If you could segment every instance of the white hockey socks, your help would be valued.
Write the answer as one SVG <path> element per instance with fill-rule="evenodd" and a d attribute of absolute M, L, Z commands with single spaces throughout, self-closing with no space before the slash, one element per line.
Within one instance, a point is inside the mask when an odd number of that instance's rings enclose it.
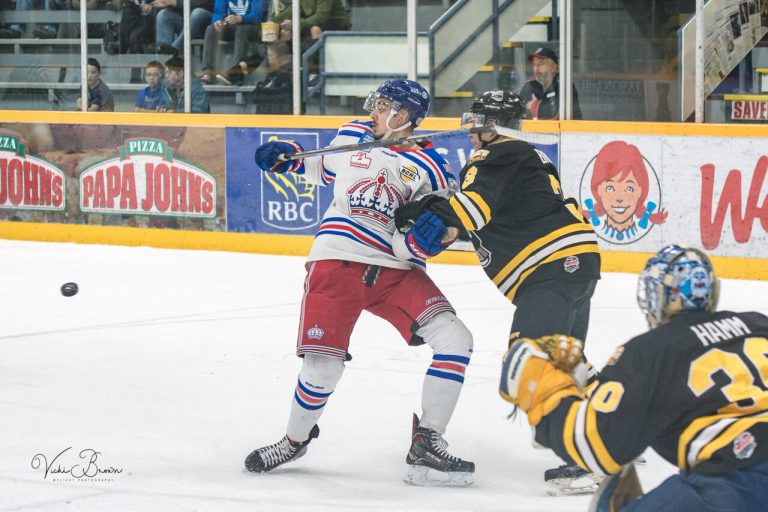
<path fill-rule="evenodd" d="M 321 416 L 325 405 L 340 379 L 344 369 L 344 362 L 339 358 L 308 353 L 303 357 L 303 365 L 299 375 L 292 403 L 287 430 L 288 438 L 293 441 L 302 442 L 308 440 L 310 432 Z"/>
<path fill-rule="evenodd" d="M 452 312 L 438 313 L 416 332 L 434 351 L 432 362 L 427 370 L 423 385 L 422 398 L 422 415 L 419 425 L 443 434 L 451 418 L 458 400 L 464 380 L 464 375 L 472 353 L 473 342 L 471 333 L 461 321 Z"/>

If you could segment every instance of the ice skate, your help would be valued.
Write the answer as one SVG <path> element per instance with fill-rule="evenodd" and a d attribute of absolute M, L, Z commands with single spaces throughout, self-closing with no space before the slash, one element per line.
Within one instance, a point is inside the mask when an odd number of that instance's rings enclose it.
<path fill-rule="evenodd" d="M 562 465 L 557 468 L 546 470 L 544 478 L 547 489 L 547 493 L 551 496 L 557 496 L 591 494 L 594 493 L 603 479 L 603 476 L 588 472 L 577 465 Z"/>
<path fill-rule="evenodd" d="M 408 469 L 404 478 L 405 483 L 418 486 L 443 486 L 464 487 L 472 484 L 474 480 L 473 475 L 475 467 L 473 462 L 466 461 L 454 456 L 447 451 L 447 443 L 440 434 L 430 429 L 418 426 L 418 417 L 414 414 L 414 423 L 411 447 L 406 458 Z"/>
<path fill-rule="evenodd" d="M 311 440 L 319 436 L 319 428 L 316 424 L 310 432 L 309 438 L 305 441 L 300 443 L 292 441 L 286 436 L 276 443 L 253 451 L 245 460 L 245 466 L 248 471 L 258 473 L 267 472 L 283 464 L 297 459 L 301 457 L 306 453 L 307 447 Z"/>

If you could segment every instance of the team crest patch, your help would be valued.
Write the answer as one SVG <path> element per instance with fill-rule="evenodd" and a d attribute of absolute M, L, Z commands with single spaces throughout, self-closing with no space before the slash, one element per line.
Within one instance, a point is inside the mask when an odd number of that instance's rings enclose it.
<path fill-rule="evenodd" d="M 324 330 L 320 328 L 316 323 L 314 326 L 307 330 L 307 336 L 309 339 L 316 340 L 321 340 L 324 335 Z"/>
<path fill-rule="evenodd" d="M 749 431 L 745 431 L 736 438 L 733 443 L 733 450 L 734 454 L 737 459 L 746 459 L 752 456 L 756 448 L 756 441 L 753 435 Z"/>
<path fill-rule="evenodd" d="M 413 166 L 404 166 L 400 168 L 399 172 L 401 180 L 406 183 L 414 181 L 418 178 L 419 172 L 417 168 Z"/>
<path fill-rule="evenodd" d="M 573 273 L 580 268 L 580 259 L 576 256 L 569 256 L 565 259 L 564 266 L 564 270 L 569 273 Z"/>
<path fill-rule="evenodd" d="M 354 218 L 363 218 L 375 221 L 386 227 L 393 220 L 395 208 L 406 202 L 403 195 L 394 185 L 387 182 L 387 169 L 381 169 L 375 177 L 365 178 L 357 182 L 347 189 L 350 215 Z"/>
<path fill-rule="evenodd" d="M 472 163 L 481 160 L 485 159 L 488 155 L 490 151 L 482 149 L 474 152 L 471 156 L 468 163 Z"/>

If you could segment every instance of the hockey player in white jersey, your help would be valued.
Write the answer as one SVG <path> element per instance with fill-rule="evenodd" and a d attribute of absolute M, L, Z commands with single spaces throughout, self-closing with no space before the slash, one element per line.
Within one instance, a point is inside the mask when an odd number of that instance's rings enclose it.
<path fill-rule="evenodd" d="M 451 304 L 424 271 L 426 259 L 441 252 L 453 241 L 445 225 L 437 216 L 423 216 L 403 235 L 395 228 L 394 211 L 398 206 L 432 192 L 448 196 L 457 184 L 447 163 L 429 144 L 379 148 L 282 162 L 280 155 L 304 150 L 292 141 L 271 141 L 257 148 L 255 158 L 259 167 L 266 172 L 292 172 L 301 174 L 310 182 L 334 187 L 333 201 L 324 216 L 309 255 L 297 345 L 297 355 L 304 358 L 290 409 L 286 435 L 278 442 L 253 451 L 245 460 L 246 469 L 255 473 L 268 471 L 304 455 L 311 440 L 319 435 L 317 423 L 342 374 L 349 355 L 350 334 L 363 309 L 386 320 L 396 328 L 411 347 L 426 343 L 435 351 L 423 382 L 421 418 L 414 416 L 411 447 L 407 455 L 406 484 L 467 486 L 473 482 L 474 464 L 449 454 L 444 434 L 459 397 L 473 344 L 470 332 L 456 316 Z M 387 80 L 368 96 L 364 108 L 370 112 L 370 120 L 349 122 L 341 126 L 330 145 L 337 146 L 410 135 L 426 116 L 430 103 L 428 91 L 412 80 Z"/>

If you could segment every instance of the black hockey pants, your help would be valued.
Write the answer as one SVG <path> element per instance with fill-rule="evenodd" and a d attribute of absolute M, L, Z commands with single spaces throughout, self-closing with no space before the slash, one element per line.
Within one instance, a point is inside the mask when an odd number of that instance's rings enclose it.
<path fill-rule="evenodd" d="M 573 336 L 585 342 L 588 329 L 590 310 L 590 300 L 594 292 L 597 280 L 557 280 L 553 279 L 530 284 L 518 293 L 514 303 L 516 308 L 510 334 L 510 343 L 519 337 L 535 338 L 550 334 L 564 334 Z"/>

